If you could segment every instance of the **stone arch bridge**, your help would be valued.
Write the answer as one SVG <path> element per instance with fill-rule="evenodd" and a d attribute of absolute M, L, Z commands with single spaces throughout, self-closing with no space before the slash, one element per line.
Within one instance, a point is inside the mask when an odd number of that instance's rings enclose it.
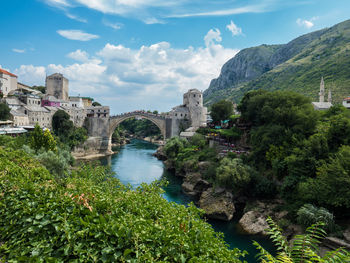
<path fill-rule="evenodd" d="M 89 137 L 86 146 L 90 149 L 98 149 L 98 152 L 104 153 L 105 152 L 111 152 L 112 140 L 112 135 L 117 126 L 127 119 L 134 118 L 140 118 L 149 120 L 159 128 L 164 139 L 168 139 L 179 134 L 179 122 L 166 115 L 166 116 L 150 113 L 143 111 L 134 111 L 118 115 L 111 116 L 108 118 L 95 117 L 86 119 L 85 125 L 87 128 Z"/>
<path fill-rule="evenodd" d="M 113 133 L 117 126 L 124 121 L 131 118 L 139 118 L 146 119 L 150 121 L 158 127 L 165 140 L 167 138 L 166 133 L 166 119 L 165 117 L 158 114 L 155 114 L 142 111 L 133 111 L 135 112 L 130 112 L 119 115 L 111 116 L 109 120 L 109 133 L 111 137 Z"/>

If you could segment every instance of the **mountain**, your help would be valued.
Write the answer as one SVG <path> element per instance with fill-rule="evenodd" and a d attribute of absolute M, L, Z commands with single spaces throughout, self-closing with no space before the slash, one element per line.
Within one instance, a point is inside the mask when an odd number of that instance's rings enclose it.
<path fill-rule="evenodd" d="M 350 96 L 350 19 L 332 27 L 313 32 L 299 37 L 286 44 L 280 45 L 263 45 L 242 50 L 238 54 L 223 65 L 220 75 L 217 79 L 212 80 L 209 87 L 204 93 L 204 101 L 207 106 L 221 99 L 225 98 L 231 99 L 238 102 L 247 91 L 261 88 L 272 91 L 275 90 L 292 90 L 303 94 L 314 100 L 318 99 L 319 86 L 321 77 L 324 76 L 326 89 L 331 88 L 334 102 L 341 102 L 342 98 Z"/>

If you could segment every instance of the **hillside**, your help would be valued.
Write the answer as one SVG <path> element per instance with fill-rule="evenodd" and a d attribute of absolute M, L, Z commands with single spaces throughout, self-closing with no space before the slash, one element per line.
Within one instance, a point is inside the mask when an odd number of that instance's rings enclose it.
<path fill-rule="evenodd" d="M 314 100 L 318 98 L 319 85 L 321 76 L 324 76 L 326 89 L 331 88 L 334 101 L 339 102 L 346 96 L 350 96 L 350 19 L 330 28 L 324 29 L 307 34 L 297 38 L 284 45 L 263 45 L 242 50 L 222 67 L 220 75 L 217 79 L 212 80 L 210 86 L 204 93 L 205 104 L 208 105 L 223 98 L 228 98 L 238 102 L 246 91 L 262 88 L 268 90 L 292 90 L 303 94 Z"/>

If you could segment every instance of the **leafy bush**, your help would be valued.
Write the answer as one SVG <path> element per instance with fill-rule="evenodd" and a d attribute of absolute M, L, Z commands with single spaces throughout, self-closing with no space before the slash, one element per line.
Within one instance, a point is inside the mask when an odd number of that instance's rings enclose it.
<path fill-rule="evenodd" d="M 298 210 L 297 215 L 298 215 L 297 219 L 298 223 L 305 227 L 305 228 L 313 224 L 320 223 L 320 222 L 324 223 L 325 230 L 330 231 L 334 230 L 335 223 L 334 222 L 334 217 L 332 213 L 331 213 L 326 209 L 322 207 L 319 208 L 310 204 L 305 204 Z"/>
<path fill-rule="evenodd" d="M 175 158 L 179 152 L 180 152 L 184 149 L 187 144 L 187 141 L 178 137 L 173 137 L 167 142 L 164 148 L 164 150 L 168 158 Z"/>
<path fill-rule="evenodd" d="M 242 160 L 238 158 L 234 159 L 224 158 L 220 161 L 220 164 L 216 171 L 216 183 L 221 186 L 236 190 L 240 190 L 247 186 L 251 179 L 249 167 L 243 164 Z"/>
<path fill-rule="evenodd" d="M 201 217 L 202 212 L 193 205 L 187 207 L 173 203 L 169 203 L 161 196 L 162 190 L 156 182 L 150 185 L 144 184 L 135 190 L 131 190 L 107 173 L 103 167 L 84 166 L 74 171 L 70 175 L 58 182 L 39 162 L 31 158 L 22 151 L 3 150 L 0 146 L 0 210 L 0 239 L 2 243 L 0 250 L 6 261 L 37 262 L 225 262 L 240 262 L 239 257 L 243 254 L 237 249 L 229 250 L 221 234 L 217 234 Z"/>

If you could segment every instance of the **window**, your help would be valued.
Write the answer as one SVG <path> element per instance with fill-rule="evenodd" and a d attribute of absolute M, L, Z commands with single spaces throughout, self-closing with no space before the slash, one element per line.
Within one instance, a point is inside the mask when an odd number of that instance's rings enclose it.
<path fill-rule="evenodd" d="M 175 113 L 175 116 L 177 116 L 177 113 Z"/>
<path fill-rule="evenodd" d="M 181 114 L 181 116 L 182 118 L 183 114 Z"/>
<path fill-rule="evenodd" d="M 193 97 L 197 96 L 195 95 L 194 93 Z"/>

